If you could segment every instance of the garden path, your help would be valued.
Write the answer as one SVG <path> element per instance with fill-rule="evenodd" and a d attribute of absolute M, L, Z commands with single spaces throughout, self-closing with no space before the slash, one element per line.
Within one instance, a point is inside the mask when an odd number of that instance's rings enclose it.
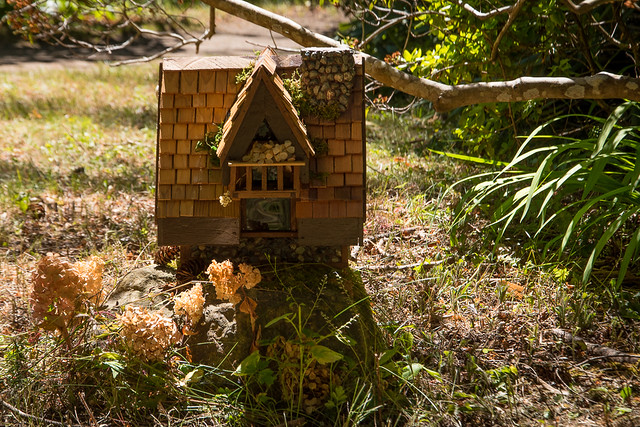
<path fill-rule="evenodd" d="M 16 72 L 33 69 L 50 68 L 83 68 L 100 61 L 111 60 L 116 61 L 139 57 L 161 50 L 169 44 L 167 40 L 147 40 L 143 43 L 136 43 L 133 47 L 110 56 L 103 55 L 97 56 L 87 49 L 77 49 L 73 50 L 47 45 L 34 46 L 25 41 L 10 43 L 0 40 L 0 71 Z M 266 46 L 288 49 L 295 49 L 301 46 L 280 35 L 231 15 L 218 11 L 216 18 L 216 34 L 201 45 L 199 56 L 250 55 Z M 339 23 L 347 20 L 339 10 L 331 8 L 311 8 L 303 6 L 291 6 L 277 12 L 317 32 L 332 36 L 336 33 Z M 182 56 L 195 55 L 195 49 L 192 45 L 184 47 L 169 56 Z"/>

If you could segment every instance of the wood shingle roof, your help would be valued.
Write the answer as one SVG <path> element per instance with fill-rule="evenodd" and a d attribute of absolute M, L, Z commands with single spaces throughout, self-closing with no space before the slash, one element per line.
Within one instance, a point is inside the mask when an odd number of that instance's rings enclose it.
<path fill-rule="evenodd" d="M 218 157 L 224 162 L 248 113 L 255 96 L 261 89 L 265 89 L 269 95 L 268 100 L 271 105 L 263 105 L 264 110 L 275 108 L 287 124 L 298 144 L 308 158 L 316 155 L 310 142 L 305 125 L 300 118 L 292 102 L 291 96 L 286 89 L 282 80 L 277 73 L 277 55 L 271 48 L 266 48 L 257 59 L 253 70 L 230 109 L 228 118 L 223 125 L 223 134 L 217 152 Z"/>

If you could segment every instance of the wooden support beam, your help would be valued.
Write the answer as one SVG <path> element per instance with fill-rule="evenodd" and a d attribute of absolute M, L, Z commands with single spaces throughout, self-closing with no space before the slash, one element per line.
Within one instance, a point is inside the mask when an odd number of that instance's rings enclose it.
<path fill-rule="evenodd" d="M 280 191 L 284 190 L 284 166 L 277 166 L 277 189 Z"/>
<path fill-rule="evenodd" d="M 267 167 L 263 166 L 261 168 L 261 190 L 263 191 L 267 191 L 268 189 L 267 183 L 268 179 Z"/>
<path fill-rule="evenodd" d="M 230 168 L 230 175 L 229 190 L 232 192 L 236 190 L 236 168 Z"/>

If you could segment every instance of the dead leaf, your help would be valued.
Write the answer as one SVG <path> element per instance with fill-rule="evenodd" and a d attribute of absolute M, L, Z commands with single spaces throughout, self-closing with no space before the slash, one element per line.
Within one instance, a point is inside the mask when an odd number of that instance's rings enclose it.
<path fill-rule="evenodd" d="M 239 308 L 240 311 L 249 315 L 250 317 L 252 329 L 255 333 L 255 320 L 257 319 L 257 315 L 255 309 L 257 306 L 257 302 L 249 297 L 245 296 L 245 297 Z"/>
<path fill-rule="evenodd" d="M 184 325 L 182 329 L 182 334 L 186 336 L 192 336 L 197 334 L 196 332 L 192 331 L 191 330 L 188 325 Z"/>
<path fill-rule="evenodd" d="M 522 298 L 525 290 L 526 289 L 522 286 L 512 282 L 507 282 L 505 285 L 507 289 L 508 292 L 513 296 L 517 298 Z"/>

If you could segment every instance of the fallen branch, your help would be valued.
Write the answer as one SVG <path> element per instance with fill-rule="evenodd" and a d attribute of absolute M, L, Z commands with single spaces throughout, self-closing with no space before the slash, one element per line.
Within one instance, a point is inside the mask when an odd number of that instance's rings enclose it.
<path fill-rule="evenodd" d="M 582 363 L 604 359 L 622 363 L 637 363 L 640 359 L 640 355 L 626 353 L 604 346 L 588 342 L 581 338 L 561 329 L 553 328 L 549 332 L 553 335 L 565 341 L 578 346 L 595 356 Z"/>
<path fill-rule="evenodd" d="M 0 403 L 15 414 L 21 417 L 36 421 L 50 425 L 63 426 L 73 427 L 80 426 L 76 424 L 70 424 L 56 421 L 41 417 L 38 417 L 27 413 L 13 406 L 1 399 L 0 398 Z"/>
<path fill-rule="evenodd" d="M 453 86 L 414 76 L 403 72 L 381 60 L 366 54 L 362 53 L 367 74 L 385 86 L 391 87 L 410 95 L 429 100 L 437 111 L 447 111 L 463 106 L 486 103 L 527 101 L 537 99 L 624 99 L 640 101 L 640 79 L 602 72 L 591 76 L 575 78 L 549 77 L 523 77 L 509 81 L 485 82 Z M 202 0 L 206 4 L 276 32 L 305 47 L 343 47 L 338 41 L 312 31 L 289 19 L 263 9 L 241 0 Z"/>

